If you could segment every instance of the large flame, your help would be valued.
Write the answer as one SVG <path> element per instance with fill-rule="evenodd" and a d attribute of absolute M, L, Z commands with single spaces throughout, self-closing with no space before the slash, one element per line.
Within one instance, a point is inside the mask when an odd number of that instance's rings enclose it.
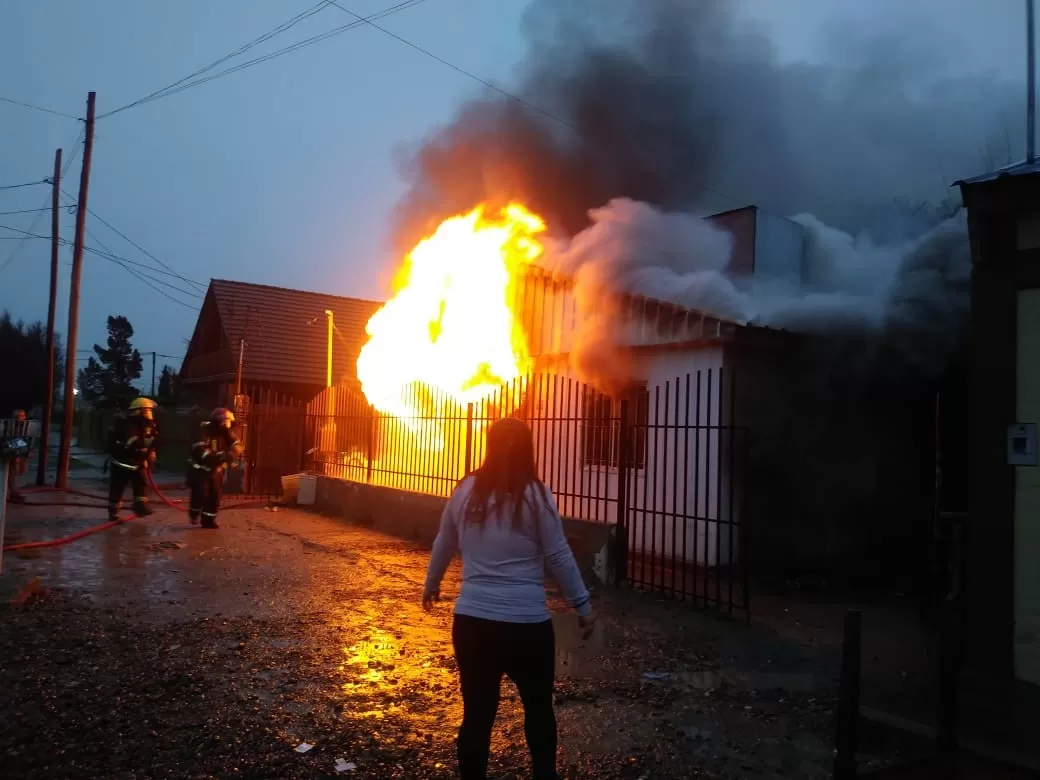
<path fill-rule="evenodd" d="M 522 269 L 540 256 L 543 250 L 537 236 L 546 229 L 542 220 L 519 204 L 512 204 L 492 216 L 484 206 L 444 221 L 433 234 L 419 242 L 406 258 L 394 284 L 394 295 L 370 320 L 367 326 L 368 339 L 357 360 L 357 374 L 368 402 L 382 412 L 407 420 L 417 414 L 417 397 L 439 397 L 463 405 L 485 399 L 504 384 L 524 376 L 530 368 L 530 356 L 518 312 L 513 310 Z"/>

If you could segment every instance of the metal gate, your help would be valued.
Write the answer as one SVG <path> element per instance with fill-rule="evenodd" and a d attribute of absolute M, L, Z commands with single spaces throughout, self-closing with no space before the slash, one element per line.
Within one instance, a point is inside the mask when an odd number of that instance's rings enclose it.
<path fill-rule="evenodd" d="M 750 521 L 747 498 L 749 430 L 726 422 L 733 419 L 733 384 L 718 370 L 710 369 L 660 383 L 637 400 L 622 403 L 619 416 L 618 545 L 617 577 L 635 587 L 655 591 L 729 614 L 747 613 L 749 606 L 747 553 Z"/>
<path fill-rule="evenodd" d="M 250 495 L 272 497 L 281 496 L 281 480 L 283 476 L 300 472 L 303 467 L 306 450 L 311 446 L 305 405 L 294 397 L 264 389 L 259 389 L 235 398 L 235 411 L 238 422 L 238 435 L 245 447 L 245 469 L 243 475 L 241 491 Z"/>
<path fill-rule="evenodd" d="M 717 369 L 692 373 L 651 386 L 636 384 L 608 396 L 570 377 L 543 373 L 515 381 L 484 401 L 464 406 L 426 389 L 403 401 L 411 414 L 390 416 L 373 411 L 360 392 L 349 388 L 330 388 L 308 405 L 306 427 L 311 452 L 310 468 L 329 476 L 415 492 L 446 496 L 467 472 L 482 463 L 487 426 L 505 414 L 524 418 L 532 429 L 540 478 L 552 491 L 563 517 L 617 526 L 616 579 L 638 588 L 656 591 L 729 614 L 748 611 L 747 550 L 748 533 L 747 480 L 748 430 L 734 424 L 734 384 Z"/>

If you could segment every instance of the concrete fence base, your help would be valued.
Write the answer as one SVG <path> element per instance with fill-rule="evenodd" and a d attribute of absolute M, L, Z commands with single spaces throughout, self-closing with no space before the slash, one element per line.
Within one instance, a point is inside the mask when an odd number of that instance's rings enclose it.
<path fill-rule="evenodd" d="M 360 483 L 318 475 L 314 505 L 308 508 L 328 516 L 343 518 L 351 522 L 394 536 L 414 541 L 428 547 L 432 545 L 437 533 L 446 498 Z M 614 582 L 615 559 L 615 526 L 608 524 L 593 523 L 564 517 L 563 524 L 567 539 L 588 584 L 610 584 Z"/>

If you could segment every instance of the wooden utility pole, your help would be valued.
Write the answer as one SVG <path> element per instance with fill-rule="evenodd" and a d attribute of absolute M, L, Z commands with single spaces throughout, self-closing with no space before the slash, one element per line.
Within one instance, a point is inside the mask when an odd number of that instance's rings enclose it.
<path fill-rule="evenodd" d="M 151 377 L 151 390 L 150 397 L 154 399 L 156 391 L 155 379 L 156 365 L 156 352 L 152 351 L 151 354 L 152 358 Z"/>
<path fill-rule="evenodd" d="M 43 421 L 39 447 L 39 454 L 36 481 L 37 486 L 44 486 L 46 481 L 49 442 L 53 411 L 55 344 L 55 329 L 57 282 L 59 263 L 60 233 L 60 223 L 59 219 L 61 172 L 63 150 L 59 147 L 55 154 L 54 171 L 52 181 L 52 219 L 51 258 L 48 313 L 46 341 L 46 384 L 44 396 Z"/>
<path fill-rule="evenodd" d="M 79 298 L 84 244 L 85 222 L 88 211 L 88 194 L 94 135 L 96 92 L 89 92 L 88 96 L 83 158 L 77 205 L 72 274 L 71 278 L 64 396 L 64 413 L 60 444 L 56 487 L 67 488 L 75 401 L 76 369 L 75 359 L 77 343 Z"/>

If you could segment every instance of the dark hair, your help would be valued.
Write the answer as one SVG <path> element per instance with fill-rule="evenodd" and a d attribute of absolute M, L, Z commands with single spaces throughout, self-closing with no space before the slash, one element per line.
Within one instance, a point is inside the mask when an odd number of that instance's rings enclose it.
<path fill-rule="evenodd" d="M 482 524 L 486 521 L 488 505 L 492 498 L 499 507 L 512 500 L 513 512 L 512 523 L 515 528 L 521 523 L 525 494 L 529 485 L 534 484 L 539 488 L 544 499 L 546 488 L 537 476 L 533 437 L 529 427 L 521 420 L 511 417 L 501 419 L 493 423 L 488 430 L 486 438 L 486 453 L 482 465 L 471 474 L 475 481 L 467 502 L 465 514 L 467 522 Z"/>

